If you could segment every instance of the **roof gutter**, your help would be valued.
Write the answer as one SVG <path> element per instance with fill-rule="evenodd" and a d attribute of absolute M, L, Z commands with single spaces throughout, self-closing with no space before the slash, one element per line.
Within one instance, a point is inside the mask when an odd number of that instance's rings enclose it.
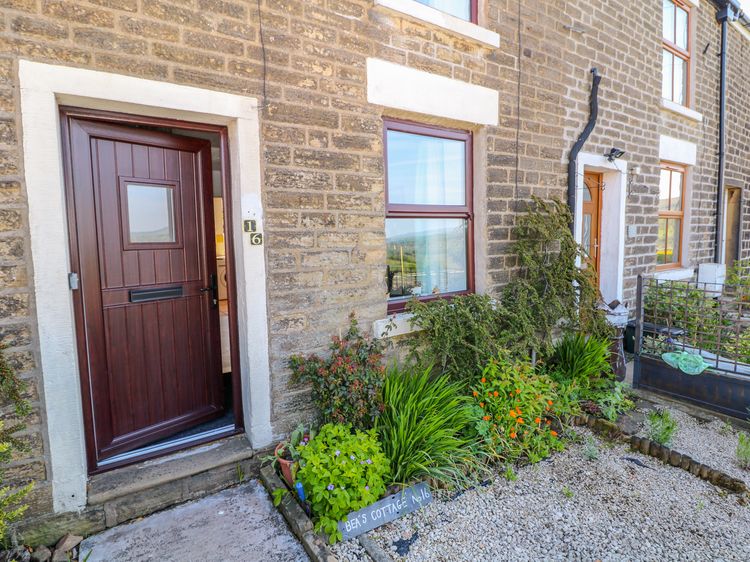
<path fill-rule="evenodd" d="M 597 68 L 592 68 L 591 72 L 593 76 L 590 97 L 590 112 L 589 119 L 583 131 L 570 151 L 568 169 L 568 179 L 567 202 L 573 216 L 573 221 L 571 224 L 571 231 L 575 232 L 575 218 L 577 194 L 577 158 L 583 146 L 593 130 L 596 124 L 598 116 L 598 90 L 600 82 L 602 78 Z"/>
<path fill-rule="evenodd" d="M 728 27 L 729 23 L 740 20 L 745 17 L 738 0 L 720 0 L 715 2 L 718 7 L 716 17 L 721 26 L 720 79 L 719 122 L 719 140 L 717 194 L 717 206 L 714 247 L 714 259 L 715 263 L 721 263 L 722 257 L 723 226 L 724 220 L 724 191 L 726 164 L 726 133 L 727 67 L 728 45 Z"/>

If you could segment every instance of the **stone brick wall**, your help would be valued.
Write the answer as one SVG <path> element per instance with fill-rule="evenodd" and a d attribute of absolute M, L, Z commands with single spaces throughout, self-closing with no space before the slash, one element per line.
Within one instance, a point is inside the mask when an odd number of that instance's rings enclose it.
<path fill-rule="evenodd" d="M 500 124 L 480 132 L 487 165 L 475 170 L 477 189 L 486 190 L 486 240 L 480 285 L 492 293 L 512 276 L 514 262 L 508 251 L 517 203 L 532 196 L 565 197 L 568 151 L 587 119 L 591 66 L 602 72 L 599 122 L 584 151 L 602 154 L 615 144 L 627 151 L 627 161 L 642 168 L 627 203 L 627 223 L 637 225 L 637 236 L 626 240 L 626 301 L 632 302 L 635 275 L 654 269 L 660 133 L 699 143 L 691 264 L 711 256 L 712 226 L 718 74 L 718 29 L 709 3 L 701 2 L 696 52 L 698 109 L 705 115 L 701 126 L 661 110 L 660 0 L 620 1 L 614 10 L 611 0 L 550 0 L 520 3 L 515 0 L 481 0 L 482 24 L 501 35 L 501 48 L 493 50 L 447 31 L 374 7 L 371 0 L 262 0 L 260 15 L 253 0 L 0 0 L 0 337 L 23 376 L 31 381 L 34 410 L 27 435 L 33 450 L 12 469 L 14 479 L 37 479 L 34 513 L 50 510 L 43 404 L 56 398 L 39 396 L 41 375 L 36 365 L 38 351 L 21 150 L 17 72 L 17 58 L 84 67 L 259 97 L 265 95 L 262 114 L 263 188 L 268 276 L 274 431 L 280 434 L 311 414 L 308 392 L 291 384 L 285 362 L 290 353 L 321 351 L 330 336 L 344 327 L 348 313 L 355 308 L 364 327 L 386 315 L 382 109 L 366 103 L 365 60 L 369 55 L 500 91 Z M 730 133 L 728 177 L 746 183 L 747 119 L 737 109 Z M 748 43 L 733 30 L 730 84 L 732 106 L 746 107 L 748 88 L 744 78 Z M 386 115 L 467 128 L 463 124 L 386 111 Z M 745 198 L 745 228 L 750 228 L 749 197 Z"/>

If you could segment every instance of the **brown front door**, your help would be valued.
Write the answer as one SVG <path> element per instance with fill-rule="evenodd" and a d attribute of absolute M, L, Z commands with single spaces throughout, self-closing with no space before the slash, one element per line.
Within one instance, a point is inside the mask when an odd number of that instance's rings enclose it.
<path fill-rule="evenodd" d="M 63 114 L 65 143 L 68 151 L 69 213 L 73 260 L 81 287 L 75 293 L 81 367 L 89 449 L 89 468 L 94 471 L 103 460 L 148 444 L 220 415 L 223 411 L 219 330 L 219 314 L 216 298 L 216 266 L 213 222 L 210 145 L 208 141 L 112 124 Z"/>
<path fill-rule="evenodd" d="M 741 189 L 737 188 L 728 188 L 726 194 L 727 207 L 726 214 L 726 221 L 725 262 L 728 268 L 732 266 L 739 256 L 739 244 L 741 228 Z"/>
<path fill-rule="evenodd" d="M 582 212 L 583 223 L 582 226 L 582 245 L 587 252 L 591 263 L 594 267 L 597 273 L 599 272 L 600 256 L 601 224 L 600 217 L 602 188 L 603 182 L 602 174 L 591 172 L 585 172 L 584 177 L 584 182 Z"/>

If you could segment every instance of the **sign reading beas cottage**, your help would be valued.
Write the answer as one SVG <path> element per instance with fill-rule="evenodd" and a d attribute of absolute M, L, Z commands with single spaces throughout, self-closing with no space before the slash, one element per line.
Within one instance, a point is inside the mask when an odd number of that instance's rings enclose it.
<path fill-rule="evenodd" d="M 345 521 L 338 522 L 338 528 L 341 532 L 344 540 L 356 537 L 364 533 L 427 505 L 433 500 L 428 485 L 423 482 L 394 494 L 364 508 L 349 514 Z"/>

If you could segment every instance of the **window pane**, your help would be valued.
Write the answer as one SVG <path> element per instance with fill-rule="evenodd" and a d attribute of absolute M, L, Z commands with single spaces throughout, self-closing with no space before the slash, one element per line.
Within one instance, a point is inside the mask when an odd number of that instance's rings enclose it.
<path fill-rule="evenodd" d="M 663 38 L 668 41 L 674 43 L 675 38 L 674 34 L 675 30 L 675 6 L 672 0 L 663 0 Z"/>
<path fill-rule="evenodd" d="M 388 199 L 391 204 L 436 205 L 466 205 L 465 141 L 439 138 L 396 131 L 387 132 Z"/>
<path fill-rule="evenodd" d="M 129 237 L 131 243 L 172 243 L 176 241 L 174 221 L 173 192 L 172 187 L 132 184 L 126 184 L 127 194 Z"/>
<path fill-rule="evenodd" d="M 687 50 L 688 48 L 688 12 L 682 8 L 678 7 L 676 9 L 676 38 L 674 42 L 678 47 Z"/>
<path fill-rule="evenodd" d="M 683 180 L 684 174 L 681 172 L 673 171 L 671 178 L 671 196 L 668 210 L 673 211 L 682 211 L 682 202 Z"/>
<path fill-rule="evenodd" d="M 385 225 L 387 250 L 388 286 L 390 298 L 436 294 L 459 291 L 468 290 L 467 257 L 467 221 L 463 219 L 444 219 L 438 218 L 410 219 L 388 218 Z"/>
<path fill-rule="evenodd" d="M 657 255 L 657 264 L 662 265 L 679 263 L 680 255 L 680 233 L 681 219 L 669 219 L 661 218 L 658 222 Z"/>
<path fill-rule="evenodd" d="M 463 20 L 470 21 L 471 17 L 470 0 L 416 0 L 419 2 L 450 14 Z"/>
<path fill-rule="evenodd" d="M 669 170 L 662 169 L 660 179 L 659 207 L 659 211 L 668 211 L 670 206 L 670 180 L 671 174 Z"/>
<path fill-rule="evenodd" d="M 672 100 L 672 90 L 673 68 L 673 55 L 669 51 L 665 50 L 663 52 L 663 74 L 662 93 L 662 97 L 669 100 Z"/>
<path fill-rule="evenodd" d="M 679 104 L 686 104 L 687 81 L 686 62 L 683 58 L 673 57 L 674 71 L 674 86 L 673 101 Z"/>

